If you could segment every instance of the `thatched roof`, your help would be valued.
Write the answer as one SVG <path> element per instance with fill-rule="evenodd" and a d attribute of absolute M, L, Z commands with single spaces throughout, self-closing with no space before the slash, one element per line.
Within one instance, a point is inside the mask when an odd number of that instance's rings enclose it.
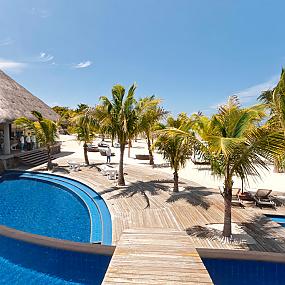
<path fill-rule="evenodd" d="M 26 117 L 33 120 L 36 118 L 30 113 L 34 110 L 40 112 L 44 117 L 55 121 L 59 119 L 58 114 L 54 112 L 51 108 L 38 98 L 33 95 L 27 90 L 7 75 L 2 71 L 0 69 L 0 123 L 11 122 L 20 117 Z"/>

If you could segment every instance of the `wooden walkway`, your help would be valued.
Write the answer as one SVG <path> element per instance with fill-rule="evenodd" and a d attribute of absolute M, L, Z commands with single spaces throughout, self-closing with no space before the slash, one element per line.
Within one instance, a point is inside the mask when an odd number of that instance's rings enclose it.
<path fill-rule="evenodd" d="M 123 232 L 117 245 L 106 275 L 102 284 L 106 285 L 133 284 L 161 284 L 166 285 L 171 284 L 175 285 L 188 284 L 213 284 L 209 275 L 205 267 L 196 250 L 191 245 L 189 237 L 184 233 L 180 231 L 169 229 L 130 229 Z"/>
<path fill-rule="evenodd" d="M 238 249 L 285 253 L 285 229 L 266 218 L 264 214 L 275 214 L 285 215 L 285 206 L 278 207 L 277 211 L 269 208 L 261 210 L 253 205 L 247 205 L 244 209 L 237 207 L 233 207 L 232 214 L 232 221 L 237 224 L 249 235 L 254 239 L 255 243 L 251 244 L 244 243 L 224 244 L 220 242 L 220 236 L 208 228 L 207 224 L 223 223 L 224 209 L 223 200 L 217 189 L 210 189 L 188 180 L 180 179 L 180 185 L 186 189 L 177 193 L 173 193 L 169 190 L 173 185 L 172 175 L 165 173 L 159 169 L 155 169 L 147 165 L 126 165 L 124 169 L 126 174 L 125 178 L 128 184 L 126 187 L 116 187 L 114 181 L 110 181 L 97 170 L 96 165 L 81 168 L 80 172 L 68 172 L 67 158 L 57 160 L 59 167 L 54 173 L 63 175 L 80 180 L 96 190 L 105 200 L 111 213 L 113 230 L 113 244 L 116 245 L 125 230 L 137 228 L 149 229 L 156 228 L 172 228 L 188 234 L 191 243 L 196 248 L 233 249 Z"/>

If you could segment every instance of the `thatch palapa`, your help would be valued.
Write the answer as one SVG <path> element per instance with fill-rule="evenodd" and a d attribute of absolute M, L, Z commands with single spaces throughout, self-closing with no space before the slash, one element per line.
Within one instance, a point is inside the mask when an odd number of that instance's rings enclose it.
<path fill-rule="evenodd" d="M 30 113 L 34 110 L 40 112 L 44 117 L 55 121 L 59 119 L 58 114 L 51 109 L 51 108 L 38 98 L 33 95 L 27 90 L 7 75 L 2 71 L 0 69 L 0 123 L 11 123 L 16 119 L 20 117 L 26 117 L 30 119 L 35 120 L 36 118 Z"/>

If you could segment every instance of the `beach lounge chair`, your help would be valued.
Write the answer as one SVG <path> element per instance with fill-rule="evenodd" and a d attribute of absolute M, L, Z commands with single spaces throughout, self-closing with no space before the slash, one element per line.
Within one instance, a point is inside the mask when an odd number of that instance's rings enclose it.
<path fill-rule="evenodd" d="M 276 209 L 276 205 L 274 201 L 272 199 L 270 195 L 272 191 L 273 190 L 265 189 L 258 189 L 253 198 L 255 201 L 256 206 L 261 207 L 259 208 L 266 207 L 272 207 L 275 209 Z"/>
<path fill-rule="evenodd" d="M 75 171 L 76 172 L 80 170 L 80 164 L 76 162 L 72 161 L 69 161 L 68 164 L 69 165 L 69 169 Z"/>
<path fill-rule="evenodd" d="M 240 188 L 232 188 L 232 203 L 231 201 L 232 206 L 239 206 L 243 208 L 244 208 L 244 205 L 242 201 L 239 197 L 239 194 L 241 190 Z M 224 187 L 222 186 L 219 187 L 221 195 L 224 197 Z"/>
<path fill-rule="evenodd" d="M 111 170 L 110 169 L 107 173 L 107 178 L 110 180 L 116 180 L 118 177 L 118 171 L 115 169 Z"/>

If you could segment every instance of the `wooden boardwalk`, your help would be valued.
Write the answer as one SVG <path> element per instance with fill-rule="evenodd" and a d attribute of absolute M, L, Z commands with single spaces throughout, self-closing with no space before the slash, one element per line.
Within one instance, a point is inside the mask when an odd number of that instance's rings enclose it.
<path fill-rule="evenodd" d="M 189 237 L 184 233 L 180 231 L 169 229 L 130 229 L 123 232 L 117 245 L 106 275 L 102 284 L 107 285 L 132 284 L 162 284 L 166 285 L 171 284 L 175 285 L 188 284 L 213 284 L 209 275 L 205 267 L 196 250 L 191 245 Z"/>
<path fill-rule="evenodd" d="M 207 224 L 223 223 L 224 209 L 223 200 L 217 189 L 210 189 L 188 180 L 180 179 L 180 186 L 184 187 L 184 191 L 173 193 L 168 189 L 173 186 L 172 175 L 166 173 L 157 168 L 153 168 L 148 165 L 125 165 L 127 187 L 117 187 L 113 181 L 109 181 L 105 176 L 101 175 L 96 166 L 82 167 L 80 172 L 68 172 L 67 158 L 55 161 L 60 164 L 54 173 L 63 175 L 80 180 L 96 190 L 105 200 L 111 213 L 113 230 L 113 244 L 116 245 L 125 230 L 137 228 L 149 229 L 156 228 L 171 228 L 188 234 L 191 244 L 197 248 L 232 249 L 238 249 L 285 253 L 285 229 L 266 218 L 264 214 L 275 214 L 285 215 L 285 206 L 278 207 L 277 211 L 269 208 L 261 210 L 253 205 L 247 205 L 244 209 L 237 207 L 233 207 L 232 214 L 232 221 L 237 224 L 249 235 L 254 239 L 255 243 L 251 244 L 244 243 L 224 244 L 220 242 L 220 237 L 215 232 L 208 229 Z"/>
<path fill-rule="evenodd" d="M 237 207 L 233 207 L 232 216 L 232 221 L 240 226 L 255 240 L 254 244 L 239 243 L 231 244 L 222 244 L 215 232 L 208 229 L 206 225 L 214 223 L 223 223 L 224 208 L 223 203 L 223 199 L 216 189 L 211 189 L 203 187 L 191 181 L 181 180 L 181 185 L 186 189 L 176 194 L 168 190 L 172 185 L 172 177 L 158 169 L 153 169 L 148 166 L 140 166 L 128 165 L 125 167 L 126 179 L 128 183 L 127 187 L 116 187 L 113 181 L 109 181 L 106 177 L 101 175 L 95 167 L 88 167 L 84 168 L 79 172 L 71 172 L 68 176 L 81 180 L 89 185 L 102 195 L 106 202 L 112 215 L 113 233 L 113 244 L 116 245 L 120 238 L 123 231 L 134 228 L 171 228 L 187 233 L 191 242 L 196 248 L 235 249 L 239 249 L 276 252 L 285 252 L 285 229 L 266 218 L 263 214 L 267 213 L 272 214 L 280 214 L 285 215 L 285 207 L 278 207 L 277 211 L 269 208 L 261 210 L 253 205 L 248 205 L 244 209 Z"/>

